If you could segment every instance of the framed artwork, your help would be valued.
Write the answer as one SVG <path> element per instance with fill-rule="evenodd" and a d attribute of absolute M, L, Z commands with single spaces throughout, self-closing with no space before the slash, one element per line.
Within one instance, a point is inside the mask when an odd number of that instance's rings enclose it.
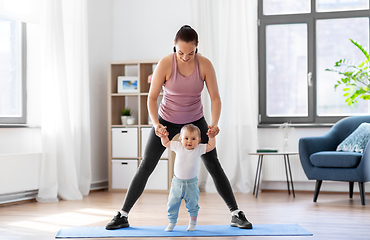
<path fill-rule="evenodd" d="M 117 92 L 120 93 L 136 93 L 139 91 L 138 80 L 138 76 L 118 76 L 117 87 Z"/>

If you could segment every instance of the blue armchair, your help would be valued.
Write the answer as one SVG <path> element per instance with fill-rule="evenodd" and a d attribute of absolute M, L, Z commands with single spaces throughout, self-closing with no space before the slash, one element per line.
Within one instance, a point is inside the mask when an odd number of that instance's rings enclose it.
<path fill-rule="evenodd" d="M 304 137 L 299 140 L 299 154 L 301 163 L 304 171 L 308 179 L 312 180 L 316 180 L 315 192 L 313 201 L 316 202 L 320 189 L 323 180 L 338 181 L 342 181 L 349 182 L 349 197 L 352 198 L 354 182 L 358 182 L 359 186 L 361 201 L 362 205 L 365 205 L 365 195 L 364 182 L 370 181 L 370 150 L 369 141 L 366 146 L 363 153 L 353 152 L 336 151 L 337 146 L 353 132 L 360 124 L 365 122 L 370 123 L 370 116 L 355 116 L 351 117 L 345 118 L 336 123 L 327 134 L 319 137 Z"/>

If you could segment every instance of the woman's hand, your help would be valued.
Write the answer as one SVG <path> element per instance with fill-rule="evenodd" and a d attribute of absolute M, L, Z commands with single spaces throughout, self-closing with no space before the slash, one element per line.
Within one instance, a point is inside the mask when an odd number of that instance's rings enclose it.
<path fill-rule="evenodd" d="M 168 127 L 161 125 L 163 124 L 157 124 L 155 127 L 155 133 L 158 137 L 163 138 L 161 137 L 165 137 L 169 135 L 168 131 L 165 129 Z"/>
<path fill-rule="evenodd" d="M 207 127 L 210 129 L 208 129 L 207 134 L 209 138 L 214 138 L 217 134 L 218 136 L 219 131 L 220 131 L 218 127 L 219 126 L 212 125 Z"/>

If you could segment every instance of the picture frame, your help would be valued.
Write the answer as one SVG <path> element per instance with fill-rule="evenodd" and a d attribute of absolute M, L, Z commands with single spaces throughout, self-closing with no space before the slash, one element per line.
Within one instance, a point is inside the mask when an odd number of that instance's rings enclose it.
<path fill-rule="evenodd" d="M 118 76 L 117 85 L 117 92 L 120 93 L 135 93 L 139 92 L 139 85 L 138 76 Z"/>

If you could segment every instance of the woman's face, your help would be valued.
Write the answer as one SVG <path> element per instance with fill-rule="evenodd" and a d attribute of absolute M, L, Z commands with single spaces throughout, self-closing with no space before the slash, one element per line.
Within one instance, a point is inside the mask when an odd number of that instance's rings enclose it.
<path fill-rule="evenodd" d="M 196 50 L 196 46 L 194 41 L 190 42 L 186 42 L 181 40 L 178 40 L 175 44 L 176 50 L 176 54 L 178 59 L 185 63 L 188 62 L 193 59 Z"/>

